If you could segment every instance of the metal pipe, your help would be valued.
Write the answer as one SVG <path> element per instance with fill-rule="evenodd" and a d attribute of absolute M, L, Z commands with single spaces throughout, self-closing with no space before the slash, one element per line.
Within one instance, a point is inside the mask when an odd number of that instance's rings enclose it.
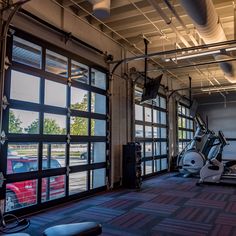
<path fill-rule="evenodd" d="M 178 21 L 188 35 L 190 39 L 191 39 L 195 46 L 199 45 L 199 44 L 192 34 L 191 33 L 189 29 L 187 28 L 185 24 L 180 17 L 173 6 L 172 5 L 169 0 L 164 0 L 164 1 L 169 9 Z"/>
<path fill-rule="evenodd" d="M 219 16 L 218 16 L 213 3 L 212 0 L 180 0 L 181 4 L 189 16 L 192 20 L 197 30 L 204 41 L 206 43 L 219 42 L 227 40 L 226 36 L 222 27 L 220 23 Z M 220 63 L 220 67 L 223 71 L 226 79 L 232 83 L 236 83 L 235 67 L 233 63 L 228 62 L 226 63 Z M 213 55 L 216 60 L 220 57 L 226 57 L 230 58 L 230 55 L 227 55 L 226 52 L 221 52 L 223 53 Z"/>
<path fill-rule="evenodd" d="M 181 34 L 176 28 L 173 24 L 169 18 L 161 8 L 157 2 L 156 0 L 148 0 L 148 1 L 155 9 L 158 13 L 163 19 L 167 25 L 169 25 L 174 32 L 175 32 L 178 37 L 186 47 L 190 47 L 191 46 L 188 42 Z"/>

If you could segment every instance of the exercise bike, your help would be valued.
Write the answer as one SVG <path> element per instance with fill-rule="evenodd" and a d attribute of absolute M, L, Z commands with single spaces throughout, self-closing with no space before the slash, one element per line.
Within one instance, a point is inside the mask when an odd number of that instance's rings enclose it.
<path fill-rule="evenodd" d="M 206 157 L 217 137 L 213 131 L 211 131 L 207 128 L 205 123 L 200 116 L 198 113 L 194 119 L 197 125 L 197 129 L 195 133 L 194 137 L 187 145 L 179 154 L 177 158 L 178 168 L 179 166 L 179 172 L 182 173 L 184 177 L 189 177 L 187 176 L 194 175 L 199 174 L 199 173 L 201 169 L 204 165 L 206 161 Z"/>
<path fill-rule="evenodd" d="M 225 146 L 229 144 L 226 139 L 222 131 L 219 131 L 218 136 L 218 141 L 217 145 L 213 146 L 210 151 L 208 157 L 208 159 L 205 165 L 201 168 L 200 173 L 200 179 L 198 183 L 199 184 L 206 182 L 217 183 L 221 182 L 224 178 L 231 179 L 236 178 L 236 160 L 228 161 L 224 163 L 222 159 L 222 153 Z"/>

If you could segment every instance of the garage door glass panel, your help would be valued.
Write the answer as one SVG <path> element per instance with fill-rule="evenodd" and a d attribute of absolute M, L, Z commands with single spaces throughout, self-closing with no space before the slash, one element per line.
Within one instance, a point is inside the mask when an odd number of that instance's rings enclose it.
<path fill-rule="evenodd" d="M 59 107 L 66 107 L 66 94 L 67 86 L 64 84 L 63 84 L 48 80 L 45 80 L 45 104 L 48 105 Z"/>
<path fill-rule="evenodd" d="M 151 157 L 153 155 L 152 150 L 152 142 L 148 142 L 146 143 L 145 144 L 145 157 Z"/>
<path fill-rule="evenodd" d="M 47 113 L 45 113 L 44 116 L 43 132 L 44 134 L 53 135 L 65 135 L 66 133 L 66 116 L 62 115 Z"/>
<path fill-rule="evenodd" d="M 88 118 L 81 117 L 77 117 L 73 116 L 72 118 L 71 116 L 70 127 L 70 131 L 71 135 L 87 136 L 88 134 Z"/>
<path fill-rule="evenodd" d="M 7 165 L 7 174 L 13 174 L 34 171 L 38 170 L 38 144 L 36 143 L 10 143 L 8 144 Z"/>
<path fill-rule="evenodd" d="M 159 172 L 161 169 L 161 160 L 159 159 L 155 160 L 154 161 L 154 170 L 155 172 Z"/>
<path fill-rule="evenodd" d="M 71 143 L 70 146 L 70 166 L 74 166 L 88 164 L 88 143 Z"/>
<path fill-rule="evenodd" d="M 94 136 L 106 136 L 106 122 L 105 120 L 91 119 L 91 135 Z"/>
<path fill-rule="evenodd" d="M 90 173 L 90 188 L 92 189 L 100 187 L 105 186 L 106 171 L 105 168 L 103 168 L 101 169 L 91 170 Z"/>
<path fill-rule="evenodd" d="M 29 102 L 38 103 L 39 103 L 39 98 L 40 82 L 40 78 L 38 77 L 12 70 L 11 73 L 11 79 L 10 98 L 12 99 Z"/>
<path fill-rule="evenodd" d="M 168 158 L 164 158 L 162 159 L 161 160 L 161 170 L 166 170 L 168 168 L 167 159 Z"/>
<path fill-rule="evenodd" d="M 59 54 L 49 50 L 46 50 L 46 71 L 63 77 L 67 77 L 68 75 L 68 59 L 65 57 Z"/>
<path fill-rule="evenodd" d="M 99 94 L 95 93 L 91 93 L 91 112 L 101 114 L 106 114 L 106 96 Z"/>
<path fill-rule="evenodd" d="M 135 137 L 143 137 L 144 136 L 143 133 L 143 126 L 141 125 L 135 125 Z"/>
<path fill-rule="evenodd" d="M 148 122 L 152 122 L 152 112 L 150 108 L 145 107 L 145 121 Z"/>
<path fill-rule="evenodd" d="M 146 161 L 145 164 L 145 174 L 151 174 L 153 172 L 152 169 L 152 165 L 153 161 Z"/>
<path fill-rule="evenodd" d="M 87 84 L 89 84 L 89 67 L 81 63 L 77 62 L 73 60 L 71 62 L 71 78 L 76 81 L 79 82 Z"/>
<path fill-rule="evenodd" d="M 82 171 L 84 172 L 78 172 L 69 174 L 69 193 L 70 195 L 86 191 L 88 190 L 87 185 L 87 178 L 88 176 L 87 171 Z"/>
<path fill-rule="evenodd" d="M 91 85 L 101 89 L 104 89 L 105 91 L 106 87 L 106 74 L 97 70 L 93 69 L 91 71 Z"/>
<path fill-rule="evenodd" d="M 56 143 L 55 143 L 44 143 L 43 146 L 43 154 L 42 165 L 42 169 L 53 169 L 58 168 L 65 167 L 66 146 L 66 144 Z"/>
<path fill-rule="evenodd" d="M 9 123 L 8 125 L 9 133 L 22 134 L 38 134 L 39 132 L 39 113 L 37 112 L 22 110 L 14 109 L 10 109 L 9 112 Z"/>
<path fill-rule="evenodd" d="M 63 175 L 57 175 L 59 176 L 54 176 L 43 178 L 42 179 L 42 192 L 41 196 L 42 202 L 44 202 L 52 200 L 59 198 L 61 198 L 65 196 L 65 176 Z"/>
<path fill-rule="evenodd" d="M 5 208 L 6 212 L 16 210 L 23 207 L 35 205 L 37 202 L 37 180 L 33 179 L 34 180 L 28 180 L 10 183 L 9 182 L 6 186 L 6 195 Z"/>
<path fill-rule="evenodd" d="M 145 137 L 148 138 L 152 138 L 152 127 L 150 126 L 145 126 Z"/>
<path fill-rule="evenodd" d="M 88 111 L 89 96 L 89 92 L 85 90 L 74 87 L 71 87 L 71 109 L 83 111 Z"/>
<path fill-rule="evenodd" d="M 95 142 L 91 143 L 91 163 L 95 163 L 104 162 L 106 161 L 106 143 L 104 142 Z"/>
<path fill-rule="evenodd" d="M 12 60 L 20 63 L 26 65 L 40 69 L 41 68 L 42 56 L 42 48 L 39 46 L 30 42 L 20 38 L 16 36 L 13 36 L 13 41 L 12 56 Z"/>
<path fill-rule="evenodd" d="M 135 120 L 143 121 L 143 107 L 139 105 L 135 104 Z"/>

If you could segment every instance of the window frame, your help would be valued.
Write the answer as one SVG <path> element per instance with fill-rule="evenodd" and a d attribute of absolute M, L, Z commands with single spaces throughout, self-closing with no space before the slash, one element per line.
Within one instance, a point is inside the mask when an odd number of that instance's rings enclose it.
<path fill-rule="evenodd" d="M 10 67 L 6 72 L 4 93 L 9 99 L 9 105 L 3 114 L 3 129 L 6 133 L 8 139 L 2 148 L 1 153 L 4 157 L 0 164 L 3 166 L 3 174 L 7 178 L 5 186 L 8 184 L 21 181 L 37 179 L 38 183 L 37 188 L 37 204 L 29 207 L 17 209 L 12 211 L 18 214 L 29 212 L 30 213 L 43 207 L 50 207 L 59 203 L 94 193 L 106 189 L 106 182 L 103 187 L 95 189 L 90 189 L 90 172 L 96 169 L 105 168 L 106 178 L 110 179 L 110 172 L 108 169 L 108 160 L 110 160 L 109 141 L 110 134 L 109 125 L 109 99 L 107 90 L 109 86 L 108 73 L 107 69 L 97 65 L 97 64 L 41 39 L 12 26 L 13 33 L 18 37 L 42 47 L 42 54 L 41 69 L 29 66 L 12 60 L 12 53 L 13 37 L 9 37 L 7 44 L 7 55 L 12 63 Z M 94 163 L 90 164 L 90 151 L 88 151 L 88 164 L 73 166 L 69 166 L 70 153 L 68 139 L 68 135 L 70 132 L 70 116 L 79 116 L 88 118 L 89 122 L 88 126 L 89 132 L 88 136 L 75 136 L 71 135 L 71 143 L 88 142 L 88 150 L 90 150 L 91 143 L 98 142 L 106 142 L 106 162 Z M 7 154 L 8 144 L 15 143 L 25 143 L 37 143 L 39 148 L 38 159 L 38 171 L 15 174 L 7 174 Z M 40 93 L 39 104 L 10 99 L 11 74 L 11 70 L 13 70 L 40 77 Z M 8 120 L 10 108 L 31 111 L 39 112 L 39 134 L 12 134 L 8 132 Z M 43 143 L 66 143 L 65 167 L 44 170 L 42 169 Z M 41 195 L 42 183 L 42 179 L 48 177 L 57 176 L 60 175 L 66 175 L 65 185 L 66 183 L 65 197 L 46 202 L 42 202 Z M 66 108 L 58 107 L 44 104 L 45 92 L 45 79 L 63 84 L 67 86 L 66 99 Z M 63 77 L 46 71 L 45 67 L 46 59 L 46 49 L 68 57 L 68 77 Z M 58 115 L 66 115 L 66 135 L 51 135 L 43 134 L 43 125 L 44 113 L 48 113 Z M 72 86 L 88 91 L 89 95 L 89 108 L 87 112 L 70 109 L 70 91 Z M 88 175 L 87 191 L 70 196 L 69 193 L 69 174 L 86 171 Z M 71 69 L 71 60 L 76 61 L 89 67 L 89 84 L 76 81 L 70 79 Z M 91 113 L 91 93 L 93 92 L 106 96 L 106 114 Z M 91 70 L 92 68 L 106 74 L 106 89 L 102 89 L 91 86 Z M 106 136 L 94 136 L 90 135 L 91 125 L 91 119 L 96 119 L 105 120 L 106 124 Z"/>
<path fill-rule="evenodd" d="M 146 177 L 158 174 L 167 171 L 169 163 L 168 156 L 169 156 L 168 143 L 168 115 L 167 102 L 167 98 L 164 94 L 158 93 L 158 105 L 156 105 L 156 101 L 149 101 L 145 103 L 140 104 L 140 101 L 136 100 L 134 102 L 134 108 L 136 104 L 137 105 L 142 106 L 142 114 L 143 120 L 136 120 L 134 115 L 134 130 L 133 134 L 136 142 L 139 142 L 143 144 L 143 148 L 142 153 L 143 156 L 141 161 L 142 163 L 142 177 Z M 143 137 L 136 137 L 135 134 L 136 133 L 135 126 L 140 124 L 143 128 Z M 152 143 L 152 155 L 146 157 L 145 155 L 145 151 L 146 143 Z M 151 122 L 146 121 L 145 118 L 145 107 L 151 109 Z M 148 174 L 146 174 L 146 162 L 148 161 L 152 161 L 152 172 Z M 151 125 L 152 129 L 152 137 L 147 138 L 146 136 L 145 138 L 145 131 L 146 127 L 150 127 Z M 166 154 L 161 154 L 161 142 L 165 142 L 167 147 L 166 152 Z M 160 148 L 160 153 L 159 155 L 155 155 L 154 146 L 155 143 L 158 143 Z M 162 169 L 161 164 L 161 160 L 166 158 L 167 160 L 167 169 L 163 170 Z M 165 124 L 161 124 L 161 112 L 164 112 L 166 115 L 166 122 Z M 162 108 L 160 105 L 160 98 L 162 98 L 166 100 L 166 109 Z M 155 164 L 156 160 L 160 160 L 160 171 L 155 170 Z M 161 138 L 161 128 L 165 128 L 166 130 L 166 138 Z M 153 118 L 153 110 L 157 111 L 157 122 L 154 123 Z M 157 128 L 159 135 L 156 137 L 154 137 L 154 128 Z M 137 89 L 134 89 L 134 93 L 137 92 Z M 135 114 L 135 108 L 134 110 L 134 114 Z M 138 92 L 140 92 L 139 89 Z"/>

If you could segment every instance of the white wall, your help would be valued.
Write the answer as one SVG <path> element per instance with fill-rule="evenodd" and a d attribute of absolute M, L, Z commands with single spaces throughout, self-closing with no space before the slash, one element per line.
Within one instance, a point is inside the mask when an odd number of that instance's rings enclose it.
<path fill-rule="evenodd" d="M 230 103 L 231 102 L 227 103 L 225 108 L 224 103 L 214 104 L 210 104 L 200 105 L 198 109 L 198 111 L 202 116 L 205 119 L 207 115 L 208 117 L 209 130 L 215 130 L 213 131 L 217 132 L 221 129 L 226 137 L 227 138 L 236 138 L 236 102 Z M 236 142 L 231 141 L 229 146 L 226 146 L 223 153 L 223 158 L 226 159 L 236 159 Z"/>

